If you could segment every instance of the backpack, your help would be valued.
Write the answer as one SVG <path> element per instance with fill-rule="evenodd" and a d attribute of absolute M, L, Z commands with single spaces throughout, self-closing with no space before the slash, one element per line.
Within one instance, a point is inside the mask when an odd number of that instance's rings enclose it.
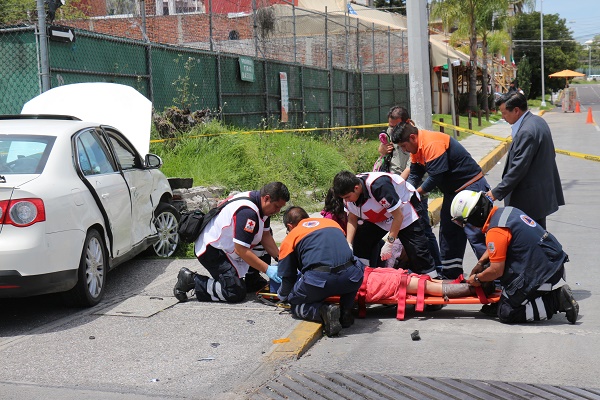
<path fill-rule="evenodd" d="M 233 201 L 240 200 L 250 200 L 250 197 L 240 197 L 238 198 L 228 199 L 216 207 L 209 210 L 206 214 L 199 209 L 197 209 L 187 212 L 182 213 L 180 219 L 178 228 L 179 240 L 184 243 L 191 243 L 195 241 L 211 220 L 219 214 L 224 207 Z"/>

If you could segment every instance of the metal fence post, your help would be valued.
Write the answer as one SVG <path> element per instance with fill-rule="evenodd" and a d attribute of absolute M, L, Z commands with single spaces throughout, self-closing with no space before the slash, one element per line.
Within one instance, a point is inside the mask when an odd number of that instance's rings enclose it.
<path fill-rule="evenodd" d="M 212 0 L 208 0 L 209 12 L 209 48 L 212 53 L 214 51 L 213 38 L 213 23 L 212 16 L 213 18 L 212 7 Z"/>
<path fill-rule="evenodd" d="M 334 72 L 333 67 L 333 55 L 331 50 L 329 50 L 328 56 L 329 84 L 329 89 L 330 111 L 330 118 L 329 127 L 333 126 L 334 115 L 333 98 L 333 81 L 334 77 L 333 76 Z"/>
<path fill-rule="evenodd" d="M 391 31 L 389 25 L 388 28 L 388 73 L 391 73 Z"/>
<path fill-rule="evenodd" d="M 293 39 L 294 59 L 294 63 L 297 63 L 297 45 L 296 26 L 296 21 L 295 6 L 292 2 L 292 6 L 293 26 Z"/>
<path fill-rule="evenodd" d="M 373 73 L 376 73 L 376 64 L 375 45 L 375 25 L 376 24 L 372 23 L 372 55 Z"/>
<path fill-rule="evenodd" d="M 46 14 L 44 6 L 44 0 L 37 0 L 37 10 L 39 26 L 39 38 L 40 52 L 39 57 L 41 70 L 40 71 L 40 75 L 42 86 L 42 93 L 50 89 L 50 76 L 49 55 L 46 22 Z"/>

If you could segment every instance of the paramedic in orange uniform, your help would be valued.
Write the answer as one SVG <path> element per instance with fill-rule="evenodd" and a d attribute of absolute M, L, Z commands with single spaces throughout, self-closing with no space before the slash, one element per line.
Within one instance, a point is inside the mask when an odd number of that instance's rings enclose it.
<path fill-rule="evenodd" d="M 291 207 L 284 213 L 283 222 L 289 232 L 281 245 L 279 255 L 278 274 L 282 281 L 278 291 L 278 297 L 283 301 L 290 303 L 292 314 L 301 319 L 323 323 L 324 333 L 328 336 L 337 335 L 341 329 L 353 325 L 354 318 L 351 312 L 356 294 L 363 281 L 364 265 L 354 257 L 348 245 L 343 231 L 337 222 L 326 218 L 310 218 L 304 209 L 297 207 Z M 326 304 L 322 301 L 331 296 L 340 296 L 340 304 Z"/>
<path fill-rule="evenodd" d="M 465 190 L 456 195 L 451 206 L 451 213 L 457 225 L 471 224 L 482 228 L 486 235 L 487 251 L 479 260 L 467 281 L 471 285 L 476 286 L 499 279 L 503 286 L 502 296 L 498 304 L 497 316 L 503 323 L 518 323 L 551 319 L 556 312 L 565 312 L 568 322 L 575 324 L 578 316 L 579 306 L 572 294 L 570 287 L 566 284 L 564 263 L 568 261 L 568 257 L 555 237 L 521 210 L 513 207 L 498 208 L 481 192 Z"/>
<path fill-rule="evenodd" d="M 482 173 L 482 169 L 461 144 L 455 139 L 444 133 L 424 130 L 420 130 L 410 124 L 405 124 L 397 129 L 401 132 L 394 138 L 403 151 L 411 153 L 411 163 L 410 170 L 403 172 L 402 176 L 405 180 L 419 182 L 426 172 L 429 175 L 417 189 L 419 194 L 427 194 L 437 187 L 443 193 L 443 200 L 440 216 L 439 238 L 442 267 L 441 275 L 445 278 L 452 279 L 456 278 L 463 273 L 462 264 L 467 241 L 469 241 L 477 257 L 481 257 L 485 251 L 485 238 L 480 229 L 467 224 L 464 230 L 453 223 L 450 214 L 450 206 L 455 195 L 460 191 L 466 189 L 477 191 L 486 191 L 490 188 Z"/>

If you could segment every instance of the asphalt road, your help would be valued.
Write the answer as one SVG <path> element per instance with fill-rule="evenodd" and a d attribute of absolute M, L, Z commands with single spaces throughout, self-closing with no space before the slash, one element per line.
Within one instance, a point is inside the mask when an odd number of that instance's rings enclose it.
<path fill-rule="evenodd" d="M 564 315 L 557 315 L 550 321 L 538 324 L 504 325 L 479 313 L 479 306 L 449 306 L 436 312 L 422 314 L 408 311 L 406 321 L 396 321 L 394 308 L 372 307 L 367 316 L 337 338 L 322 338 L 299 360 L 270 361 L 266 357 L 274 347 L 273 340 L 287 338 L 298 325 L 289 315 L 249 297 L 247 302 L 235 305 L 190 302 L 175 304 L 171 293 L 177 272 L 183 266 L 201 270 L 196 260 L 135 259 L 108 274 L 108 289 L 103 304 L 93 309 L 65 309 L 56 296 L 0 301 L 0 398 L 5 399 L 205 399 L 235 399 L 253 397 L 253 390 L 268 388 L 273 379 L 286 374 L 304 372 L 363 372 L 371 375 L 382 372 L 424 377 L 476 379 L 597 387 L 600 323 L 599 283 L 595 276 L 600 253 L 596 240 L 600 224 L 598 205 L 600 163 L 559 154 L 557 160 L 568 204 L 548 218 L 548 227 L 563 244 L 572 261 L 567 266 L 567 278 L 581 307 L 580 318 L 575 325 L 567 324 Z M 543 115 L 552 128 L 556 148 L 600 156 L 600 131 L 596 125 L 586 124 L 587 107 L 596 100 L 592 97 L 582 105 L 582 114 L 562 113 L 558 109 Z M 491 184 L 499 181 L 503 159 L 487 176 Z M 420 330 L 421 341 L 411 341 L 410 333 Z M 467 266 L 476 264 L 472 252 L 467 251 Z M 578 91 L 587 87 L 579 84 Z"/>

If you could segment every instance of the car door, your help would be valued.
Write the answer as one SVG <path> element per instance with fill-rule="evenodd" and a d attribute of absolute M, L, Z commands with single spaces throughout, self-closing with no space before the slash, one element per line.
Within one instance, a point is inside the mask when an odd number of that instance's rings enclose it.
<path fill-rule="evenodd" d="M 132 243 L 134 246 L 153 234 L 157 232 L 153 220 L 153 212 L 156 205 L 152 203 L 151 195 L 153 187 L 153 180 L 150 170 L 144 169 L 143 165 L 143 161 L 132 145 L 128 142 L 116 131 L 106 127 L 104 129 L 112 147 L 118 163 L 127 182 L 131 196 L 131 206 L 132 222 L 131 229 Z"/>
<path fill-rule="evenodd" d="M 132 245 L 131 231 L 132 219 L 130 195 L 127 183 L 119 171 L 110 153 L 108 145 L 100 132 L 92 128 L 79 133 L 75 139 L 78 164 L 84 177 L 88 182 L 88 187 L 95 192 L 95 199 L 104 210 L 105 215 L 108 219 L 109 239 L 112 238 L 112 242 L 108 247 L 112 249 L 112 257 L 118 257 L 123 255 L 131 249 Z"/>

